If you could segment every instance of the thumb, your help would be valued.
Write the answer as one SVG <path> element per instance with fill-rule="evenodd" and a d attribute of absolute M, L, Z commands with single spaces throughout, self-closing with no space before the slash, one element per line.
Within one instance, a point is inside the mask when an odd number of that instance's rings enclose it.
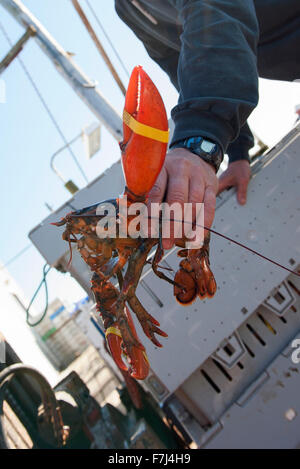
<path fill-rule="evenodd" d="M 234 185 L 233 177 L 229 174 L 228 175 L 227 170 L 220 176 L 219 181 L 218 194 L 219 194 L 225 190 L 225 189 Z"/>
<path fill-rule="evenodd" d="M 237 198 L 238 202 L 240 205 L 244 205 L 246 203 L 247 197 L 247 190 L 249 181 L 248 180 L 244 180 L 240 182 L 239 181 L 237 188 Z"/>

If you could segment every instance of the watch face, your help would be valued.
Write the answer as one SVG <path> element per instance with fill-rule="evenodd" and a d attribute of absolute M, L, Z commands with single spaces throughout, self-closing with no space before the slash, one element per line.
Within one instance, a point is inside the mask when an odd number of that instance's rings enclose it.
<path fill-rule="evenodd" d="M 210 154 L 216 147 L 215 143 L 205 140 L 203 140 L 201 144 L 201 149 L 205 152 Z"/>
<path fill-rule="evenodd" d="M 182 140 L 175 143 L 174 148 L 178 147 L 185 148 L 189 150 L 193 153 L 197 155 L 205 161 L 209 163 L 214 167 L 216 172 L 217 172 L 221 163 L 223 159 L 223 154 L 221 149 L 219 145 L 209 140 L 207 140 L 202 137 L 198 136 L 199 137 L 190 137 Z"/>

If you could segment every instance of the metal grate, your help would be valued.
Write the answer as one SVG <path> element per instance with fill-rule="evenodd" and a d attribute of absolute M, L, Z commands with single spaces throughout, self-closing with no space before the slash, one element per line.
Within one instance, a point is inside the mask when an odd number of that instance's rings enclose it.
<path fill-rule="evenodd" d="M 278 298 L 278 291 L 280 303 L 280 292 L 285 291 L 287 285 L 293 296 L 293 300 L 282 314 L 266 307 L 266 302 L 262 303 L 251 316 L 249 316 L 236 332 L 244 347 L 245 352 L 237 361 L 234 366 L 229 367 L 213 358 L 215 354 L 209 357 L 198 370 L 193 373 L 178 390 L 178 395 L 190 411 L 195 405 L 198 410 L 200 424 L 209 426 L 215 423 L 221 416 L 245 391 L 250 385 L 254 383 L 269 365 L 285 348 L 295 336 L 300 329 L 300 279 L 291 275 L 284 282 L 271 292 L 268 298 Z"/>

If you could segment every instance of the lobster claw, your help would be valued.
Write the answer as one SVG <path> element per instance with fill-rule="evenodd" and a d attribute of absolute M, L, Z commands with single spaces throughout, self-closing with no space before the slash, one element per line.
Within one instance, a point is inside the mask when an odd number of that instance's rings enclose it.
<path fill-rule="evenodd" d="M 123 352 L 122 346 L 124 344 L 121 333 L 116 323 L 106 330 L 106 338 L 109 349 L 115 362 L 120 369 L 129 373 L 132 378 L 142 380 L 147 377 L 150 369 L 149 362 L 145 351 L 135 346 L 131 346 L 128 351 L 125 345 Z M 134 324 L 130 313 L 127 307 L 125 307 L 125 313 L 127 317 L 129 327 L 133 336 L 138 340 L 138 338 Z M 130 364 L 129 369 L 122 359 L 122 352 L 126 356 Z"/>
<path fill-rule="evenodd" d="M 120 331 L 116 325 L 109 327 L 106 331 L 106 339 L 108 346 L 110 352 L 115 362 L 120 369 L 124 371 L 127 371 L 127 367 L 123 361 L 122 356 L 122 347 L 121 349 L 122 341 L 122 337 Z"/>
<path fill-rule="evenodd" d="M 129 374 L 135 379 L 144 380 L 148 375 L 150 367 L 148 358 L 145 351 L 137 347 L 132 346 L 128 352 L 130 364 Z M 127 317 L 129 327 L 134 337 L 139 341 L 137 333 L 134 324 L 133 320 L 128 308 L 125 305 L 125 313 Z"/>
<path fill-rule="evenodd" d="M 207 298 L 211 298 L 215 295 L 217 288 L 216 282 L 213 273 L 212 273 L 209 265 L 209 261 L 208 257 L 203 257 L 201 260 L 201 270 L 202 272 L 197 279 L 198 289 L 198 295 L 200 299 L 207 297 Z"/>
<path fill-rule="evenodd" d="M 166 153 L 169 133 L 166 111 L 161 97 L 156 87 L 150 78 L 142 68 L 141 66 L 136 66 L 132 73 L 126 95 L 125 106 L 123 114 L 123 140 L 120 144 L 123 168 L 126 184 L 126 195 L 133 200 L 144 199 L 152 188 L 158 176 L 163 165 Z"/>
<path fill-rule="evenodd" d="M 178 252 L 179 257 L 183 257 L 183 259 L 180 263 L 180 267 L 175 276 L 174 294 L 178 302 L 183 305 L 191 304 L 196 298 L 197 296 L 201 299 L 207 298 L 211 298 L 215 295 L 217 288 L 216 282 L 213 274 L 210 268 L 209 255 L 209 244 L 210 238 L 207 236 L 201 249 L 191 250 L 184 249 Z"/>
<path fill-rule="evenodd" d="M 196 298 L 197 294 L 197 285 L 194 272 L 186 271 L 181 265 L 179 269 L 176 273 L 174 280 L 175 283 L 174 288 L 174 294 L 178 302 L 182 305 L 189 305 L 193 303 Z M 180 289 L 179 284 L 181 287 Z"/>

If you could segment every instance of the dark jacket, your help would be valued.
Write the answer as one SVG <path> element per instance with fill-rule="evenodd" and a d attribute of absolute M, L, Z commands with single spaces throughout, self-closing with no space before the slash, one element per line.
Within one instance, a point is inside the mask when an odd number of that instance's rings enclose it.
<path fill-rule="evenodd" d="M 224 151 L 228 153 L 231 161 L 248 158 L 248 151 L 253 145 L 253 137 L 246 122 L 248 117 L 258 103 L 258 74 L 263 77 L 285 80 L 293 80 L 300 77 L 300 0 L 126 0 L 115 0 L 116 10 L 119 15 L 142 41 L 150 56 L 164 69 L 179 92 L 179 103 L 172 111 L 175 128 L 172 143 L 187 137 L 200 135 L 218 142 Z"/>

